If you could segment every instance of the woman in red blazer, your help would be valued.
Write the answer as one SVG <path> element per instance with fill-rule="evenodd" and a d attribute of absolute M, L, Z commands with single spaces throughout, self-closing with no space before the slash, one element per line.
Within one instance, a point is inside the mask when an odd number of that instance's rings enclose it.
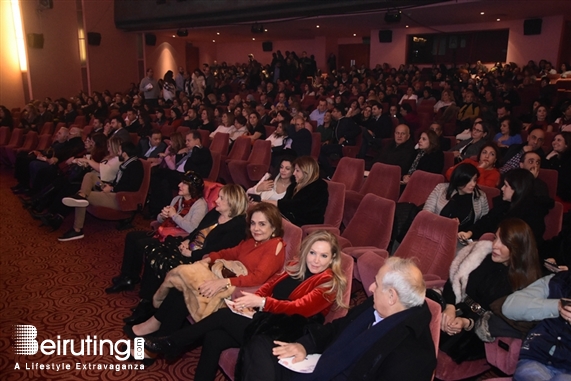
<path fill-rule="evenodd" d="M 261 311 L 273 314 L 300 315 L 307 318 L 319 315 L 323 318 L 330 310 L 334 303 L 340 308 L 348 308 L 341 299 L 347 286 L 347 280 L 342 273 L 341 262 L 341 254 L 336 237 L 331 233 L 324 231 L 317 231 L 306 238 L 302 244 L 299 259 L 287 265 L 284 273 L 275 277 L 266 283 L 255 293 L 242 292 L 242 296 L 229 303 L 229 308 L 221 309 L 197 323 L 160 338 L 147 338 L 145 344 L 147 354 L 161 353 L 167 355 L 179 354 L 199 339 L 203 338 L 203 346 L 199 363 L 196 371 L 195 380 L 209 380 L 214 379 L 220 354 L 224 349 L 240 347 L 243 343 L 244 333 L 251 328 L 252 318 L 255 314 L 254 323 L 258 319 Z"/>

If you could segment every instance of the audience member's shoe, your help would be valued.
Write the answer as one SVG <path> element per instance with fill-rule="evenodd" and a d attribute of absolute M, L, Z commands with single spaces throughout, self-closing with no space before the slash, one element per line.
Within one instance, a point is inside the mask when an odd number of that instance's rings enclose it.
<path fill-rule="evenodd" d="M 75 194 L 75 195 L 68 197 L 63 198 L 62 201 L 63 204 L 69 207 L 87 207 L 89 204 L 88 200 L 84 197 L 79 195 L 80 194 Z"/>
<path fill-rule="evenodd" d="M 168 336 L 164 337 L 151 337 L 145 338 L 144 346 L 147 351 L 154 353 L 158 353 L 167 355 L 172 354 L 177 351 L 177 349 L 170 340 Z"/>
<path fill-rule="evenodd" d="M 136 284 L 140 282 L 140 279 L 136 278 L 133 279 L 127 276 L 122 276 L 117 282 L 113 282 L 113 286 L 109 287 L 104 291 L 109 294 L 114 293 L 118 293 L 123 291 L 132 290 L 135 286 Z"/>
<path fill-rule="evenodd" d="M 28 211 L 32 217 L 33 218 L 37 220 L 42 220 L 40 219 L 44 218 L 48 217 L 49 213 L 47 212 L 37 211 L 34 209 L 28 209 Z"/>
<path fill-rule="evenodd" d="M 123 331 L 129 338 L 134 340 L 136 337 L 140 337 L 134 333 L 132 324 L 131 326 L 128 324 L 123 327 Z"/>
<path fill-rule="evenodd" d="M 15 191 L 19 189 L 24 187 L 25 186 L 19 183 L 14 186 L 10 187 L 11 191 Z"/>
<path fill-rule="evenodd" d="M 124 318 L 123 321 L 128 324 L 133 325 L 139 324 L 144 322 L 154 315 L 156 310 L 153 306 L 151 300 L 142 299 L 137 307 L 131 316 Z"/>
<path fill-rule="evenodd" d="M 49 213 L 39 219 L 41 220 L 43 225 L 51 227 L 52 231 L 54 231 L 58 230 L 61 226 L 63 222 L 63 218 L 59 215 L 54 215 Z"/>
<path fill-rule="evenodd" d="M 112 282 L 114 285 L 118 283 L 123 280 L 123 279 L 127 277 L 126 275 L 120 274 L 121 275 L 112 278 Z"/>
<path fill-rule="evenodd" d="M 71 241 L 74 240 L 82 239 L 84 238 L 83 229 L 78 232 L 74 231 L 76 230 L 72 228 L 63 235 L 58 238 L 58 241 L 63 242 Z"/>
<path fill-rule="evenodd" d="M 155 355 L 151 353 L 147 353 L 147 351 L 145 351 L 145 356 L 143 360 L 136 360 L 132 354 L 131 352 L 131 354 L 127 360 L 127 361 L 132 362 L 141 362 L 145 366 L 150 366 L 154 363 L 156 359 L 156 355 Z M 126 344 L 122 344 L 118 347 L 121 352 L 126 352 L 127 348 Z"/>

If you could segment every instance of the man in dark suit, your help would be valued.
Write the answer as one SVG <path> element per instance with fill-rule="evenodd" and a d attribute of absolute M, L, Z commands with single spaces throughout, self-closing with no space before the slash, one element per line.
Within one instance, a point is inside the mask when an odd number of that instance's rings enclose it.
<path fill-rule="evenodd" d="M 121 117 L 117 116 L 112 118 L 110 123 L 112 129 L 109 135 L 109 138 L 114 137 L 118 137 L 121 139 L 122 143 L 131 142 L 131 137 L 128 131 L 124 128 L 125 124 L 124 120 Z"/>
<path fill-rule="evenodd" d="M 435 132 L 439 138 L 440 148 L 441 151 L 446 151 L 450 150 L 451 146 L 451 140 L 443 136 L 443 131 L 442 126 L 438 123 L 435 122 L 430 125 L 429 129 Z"/>
<path fill-rule="evenodd" d="M 410 130 L 408 126 L 404 124 L 401 124 L 396 127 L 394 134 L 394 139 L 382 148 L 380 155 L 376 161 L 386 164 L 401 166 L 401 176 L 405 175 L 412 164 L 415 157 L 414 141 L 411 138 Z"/>
<path fill-rule="evenodd" d="M 159 159 L 159 154 L 164 152 L 166 149 L 166 143 L 162 139 L 162 135 L 160 130 L 156 129 L 151 131 L 150 135 L 139 140 L 139 152 L 138 154 L 139 158 L 146 160 L 149 159 L 158 163 L 162 160 Z"/>
<path fill-rule="evenodd" d="M 357 136 L 361 133 L 361 129 L 352 119 L 345 117 L 346 110 L 341 106 L 335 105 L 331 113 L 332 116 L 337 122 L 336 126 L 333 132 L 333 136 L 332 143 L 322 146 L 319 158 L 319 163 L 325 175 L 329 177 L 333 175 L 333 170 L 329 162 L 329 156 L 334 155 L 340 158 L 343 156 L 343 146 L 355 146 Z"/>
<path fill-rule="evenodd" d="M 260 380 L 268 381 L 277 380 L 383 380 L 391 381 L 410 380 L 420 381 L 431 380 L 436 364 L 435 350 L 430 331 L 431 312 L 425 302 L 425 286 L 422 274 L 416 265 L 410 260 L 394 257 L 385 262 L 369 289 L 373 294 L 367 301 L 351 310 L 348 315 L 323 326 L 315 324 L 307 325 L 306 334 L 293 343 L 274 341 L 263 335 L 254 336 L 244 350 L 243 379 L 247 381 Z M 311 373 L 296 373 L 278 364 L 277 358 L 290 364 L 303 361 L 307 354 L 322 354 Z"/>
<path fill-rule="evenodd" d="M 137 156 L 137 147 L 131 142 L 121 143 L 121 148 L 119 159 L 122 162 L 112 184 L 104 184 L 100 191 L 92 191 L 87 194 L 79 192 L 74 196 L 62 198 L 62 203 L 67 206 L 75 208 L 75 218 L 73 227 L 57 240 L 63 242 L 80 239 L 84 238 L 83 229 L 87 206 L 92 205 L 105 207 L 119 210 L 118 200 L 115 193 L 120 192 L 134 192 L 138 191 L 142 184 L 144 175 L 144 168 Z"/>
<path fill-rule="evenodd" d="M 127 115 L 125 121 L 125 129 L 130 133 L 139 133 L 141 128 L 141 126 L 138 119 L 137 113 L 134 109 L 130 108 L 131 109 L 128 109 L 126 113 Z"/>

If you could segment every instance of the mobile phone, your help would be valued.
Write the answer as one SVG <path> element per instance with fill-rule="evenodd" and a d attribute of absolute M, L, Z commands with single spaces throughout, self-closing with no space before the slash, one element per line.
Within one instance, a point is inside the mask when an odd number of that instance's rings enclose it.
<path fill-rule="evenodd" d="M 261 202 L 261 196 L 257 194 L 248 194 L 248 196 L 252 201 L 257 202 Z"/>
<path fill-rule="evenodd" d="M 561 301 L 561 305 L 564 307 L 569 306 L 571 306 L 571 299 L 567 298 L 561 298 L 560 301 Z"/>
<path fill-rule="evenodd" d="M 561 270 L 558 266 L 558 265 L 546 260 L 544 260 L 544 267 L 545 267 L 550 271 L 556 273 L 561 271 Z"/>

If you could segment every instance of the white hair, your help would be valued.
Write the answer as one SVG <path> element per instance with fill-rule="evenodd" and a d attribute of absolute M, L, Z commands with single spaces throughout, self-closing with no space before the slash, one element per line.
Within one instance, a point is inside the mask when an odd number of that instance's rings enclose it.
<path fill-rule="evenodd" d="M 414 268 L 418 269 L 416 265 L 412 260 L 396 257 L 392 257 L 386 260 L 385 265 L 389 268 L 381 282 L 381 287 L 385 290 L 392 288 L 397 292 L 400 302 L 406 309 L 417 306 L 421 306 L 424 302 L 425 298 L 426 288 L 424 281 L 422 277 L 418 278 L 411 270 Z"/>

